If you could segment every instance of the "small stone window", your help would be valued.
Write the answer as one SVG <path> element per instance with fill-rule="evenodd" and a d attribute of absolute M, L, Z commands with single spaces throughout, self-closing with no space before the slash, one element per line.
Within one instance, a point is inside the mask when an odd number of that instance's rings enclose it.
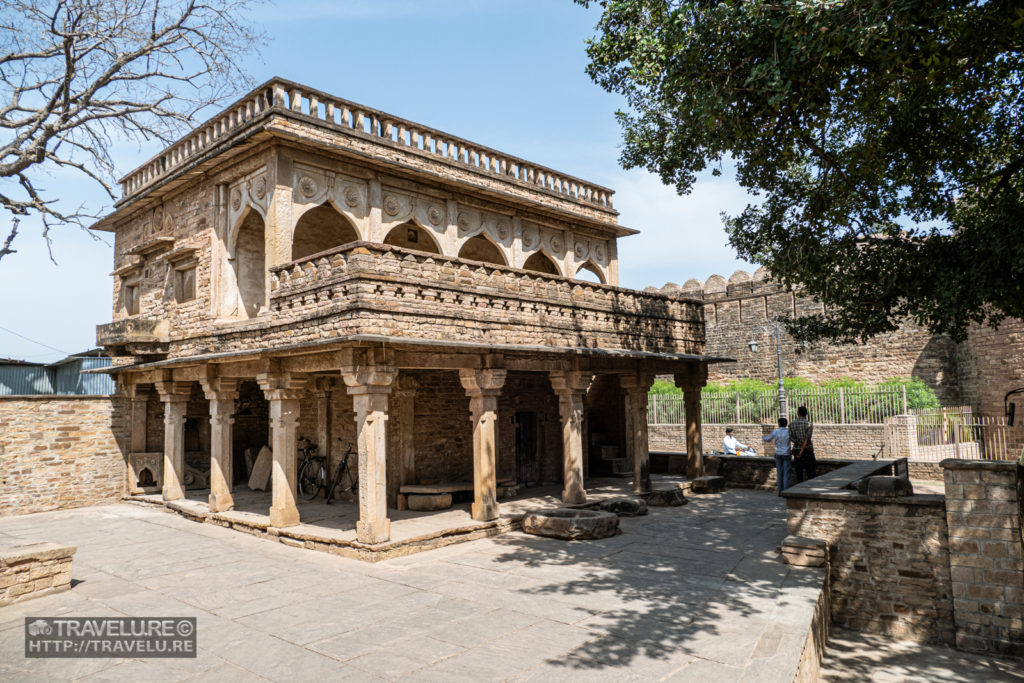
<path fill-rule="evenodd" d="M 140 310 L 140 287 L 138 282 L 126 283 L 123 287 L 123 301 L 126 314 L 130 316 L 138 315 Z"/>
<path fill-rule="evenodd" d="M 196 269 L 194 265 L 190 265 L 178 268 L 174 272 L 174 293 L 176 302 L 180 303 L 195 299 L 195 285 Z"/>

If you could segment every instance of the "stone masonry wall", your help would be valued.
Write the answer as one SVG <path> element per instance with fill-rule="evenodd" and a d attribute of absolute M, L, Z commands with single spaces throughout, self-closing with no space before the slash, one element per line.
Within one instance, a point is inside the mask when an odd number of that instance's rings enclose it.
<path fill-rule="evenodd" d="M 1024 387 L 1024 321 L 1011 319 L 1003 322 L 997 330 L 985 327 L 973 326 L 969 332 L 967 342 L 959 346 L 958 361 L 960 379 L 964 401 L 985 416 L 1002 416 L 1004 412 L 1004 397 L 1009 390 Z M 1009 398 L 1017 407 L 1016 425 L 1007 431 L 1007 445 L 1012 459 L 1019 457 L 1024 447 L 1024 394 L 1017 394 Z"/>
<path fill-rule="evenodd" d="M 691 278 L 681 287 L 670 282 L 659 292 L 703 299 L 706 325 L 706 354 L 737 359 L 736 363 L 716 364 L 709 367 L 709 382 L 748 378 L 773 381 L 777 376 L 774 334 L 769 335 L 761 329 L 774 315 L 805 314 L 820 311 L 821 305 L 812 299 L 785 291 L 781 286 L 767 281 L 765 271 L 759 270 L 752 275 L 739 270 L 728 279 L 716 274 L 703 282 Z M 820 344 L 804 349 L 787 334 L 782 337 L 784 372 L 787 376 L 801 376 L 817 382 L 849 376 L 872 384 L 894 377 L 919 377 L 935 389 L 941 400 L 947 403 L 959 403 L 960 395 L 956 364 L 956 345 L 946 337 L 934 335 L 908 321 L 896 332 L 878 337 L 867 344 L 840 345 Z M 753 336 L 760 344 L 758 352 L 750 352 L 748 344 Z"/>
<path fill-rule="evenodd" d="M 125 492 L 127 439 L 127 412 L 123 399 L 117 396 L 5 396 L 0 398 L 0 516 L 70 508 L 118 501 Z"/>
<path fill-rule="evenodd" d="M 915 496 L 887 501 L 868 501 L 866 497 L 854 495 L 844 500 L 788 498 L 788 534 L 823 540 L 829 542 L 832 616 L 833 623 L 856 630 L 927 642 L 952 643 L 954 639 L 953 596 L 950 578 L 949 547 L 945 508 L 939 496 Z"/>
<path fill-rule="evenodd" d="M 816 458 L 865 459 L 884 457 L 884 425 L 843 425 L 815 424 L 814 439 Z M 707 452 L 722 451 L 722 441 L 726 427 L 734 427 L 736 438 L 743 443 L 753 446 L 759 455 L 774 455 L 773 443 L 762 441 L 762 436 L 768 434 L 774 429 L 775 425 L 745 425 L 703 424 L 702 428 L 704 448 Z M 685 425 L 649 425 L 649 448 L 653 451 L 669 451 L 682 452 L 686 450 Z"/>
<path fill-rule="evenodd" d="M 73 546 L 63 546 L 52 543 L 15 542 L 11 544 L 0 543 L 0 607 L 26 600 L 69 589 L 72 575 L 72 556 L 77 548 Z"/>
<path fill-rule="evenodd" d="M 953 601 L 957 631 L 956 644 L 960 649 L 1024 656 L 1024 525 L 1022 521 L 1022 504 L 1024 500 L 1024 473 L 1018 463 L 1008 462 L 947 460 L 942 463 L 944 469 Z"/>

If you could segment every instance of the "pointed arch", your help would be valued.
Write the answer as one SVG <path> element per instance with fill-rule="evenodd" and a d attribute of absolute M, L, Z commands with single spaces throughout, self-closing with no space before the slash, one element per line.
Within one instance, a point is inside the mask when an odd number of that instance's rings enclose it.
<path fill-rule="evenodd" d="M 597 283 L 600 284 L 605 284 L 605 279 L 600 270 L 592 261 L 588 260 L 578 268 L 574 279 Z"/>
<path fill-rule="evenodd" d="M 296 223 L 292 237 L 291 260 L 298 260 L 360 239 L 358 232 L 351 222 L 329 202 L 320 205 L 305 212 Z"/>
<path fill-rule="evenodd" d="M 492 241 L 488 237 L 481 233 L 470 238 L 464 243 L 459 252 L 458 257 L 464 259 L 484 262 L 504 266 L 508 264 L 501 249 Z"/>
<path fill-rule="evenodd" d="M 231 313 L 242 318 L 251 318 L 256 316 L 266 301 L 265 224 L 263 217 L 256 211 L 250 210 L 245 216 L 235 234 L 231 262 L 237 296 L 237 305 Z"/>
<path fill-rule="evenodd" d="M 391 229 L 385 238 L 384 243 L 390 245 L 408 249 L 440 254 L 441 250 L 437 242 L 429 231 L 410 220 Z"/>
<path fill-rule="evenodd" d="M 543 250 L 538 250 L 529 257 L 523 265 L 523 269 L 553 275 L 561 275 L 561 273 L 553 260 Z"/>

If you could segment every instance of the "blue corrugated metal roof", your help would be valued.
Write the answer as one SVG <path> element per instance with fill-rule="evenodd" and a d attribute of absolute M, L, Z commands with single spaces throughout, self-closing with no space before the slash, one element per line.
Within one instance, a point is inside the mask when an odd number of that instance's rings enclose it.
<path fill-rule="evenodd" d="M 115 392 L 115 381 L 107 374 L 86 375 L 81 374 L 82 370 L 106 367 L 112 365 L 112 359 L 101 357 L 82 357 L 72 356 L 56 363 L 48 365 L 30 365 L 0 361 L 0 395 L 107 395 Z"/>

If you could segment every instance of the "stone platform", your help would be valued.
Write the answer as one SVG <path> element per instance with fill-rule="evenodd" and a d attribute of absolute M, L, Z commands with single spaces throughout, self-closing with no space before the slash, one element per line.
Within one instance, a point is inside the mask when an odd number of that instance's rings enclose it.
<path fill-rule="evenodd" d="M 457 504 L 446 510 L 426 512 L 390 509 L 391 538 L 388 542 L 372 545 L 361 543 L 356 539 L 357 503 L 355 498 L 338 500 L 327 506 L 320 497 L 313 501 L 299 500 L 301 525 L 280 528 L 272 526 L 267 512 L 272 494 L 240 488 L 234 492 L 235 509 L 211 514 L 207 503 L 209 492 L 204 490 L 189 490 L 186 499 L 165 503 L 159 494 L 132 495 L 128 500 L 137 503 L 164 507 L 194 521 L 210 523 L 291 545 L 373 562 L 502 534 L 520 528 L 522 516 L 532 509 L 561 507 L 561 485 L 522 489 L 517 496 L 501 501 L 501 516 L 497 520 L 482 522 L 471 519 L 469 503 Z M 629 481 L 617 478 L 595 478 L 588 481 L 588 501 L 592 503 L 632 494 Z M 651 475 L 654 489 L 689 488 L 689 482 L 679 475 Z"/>

